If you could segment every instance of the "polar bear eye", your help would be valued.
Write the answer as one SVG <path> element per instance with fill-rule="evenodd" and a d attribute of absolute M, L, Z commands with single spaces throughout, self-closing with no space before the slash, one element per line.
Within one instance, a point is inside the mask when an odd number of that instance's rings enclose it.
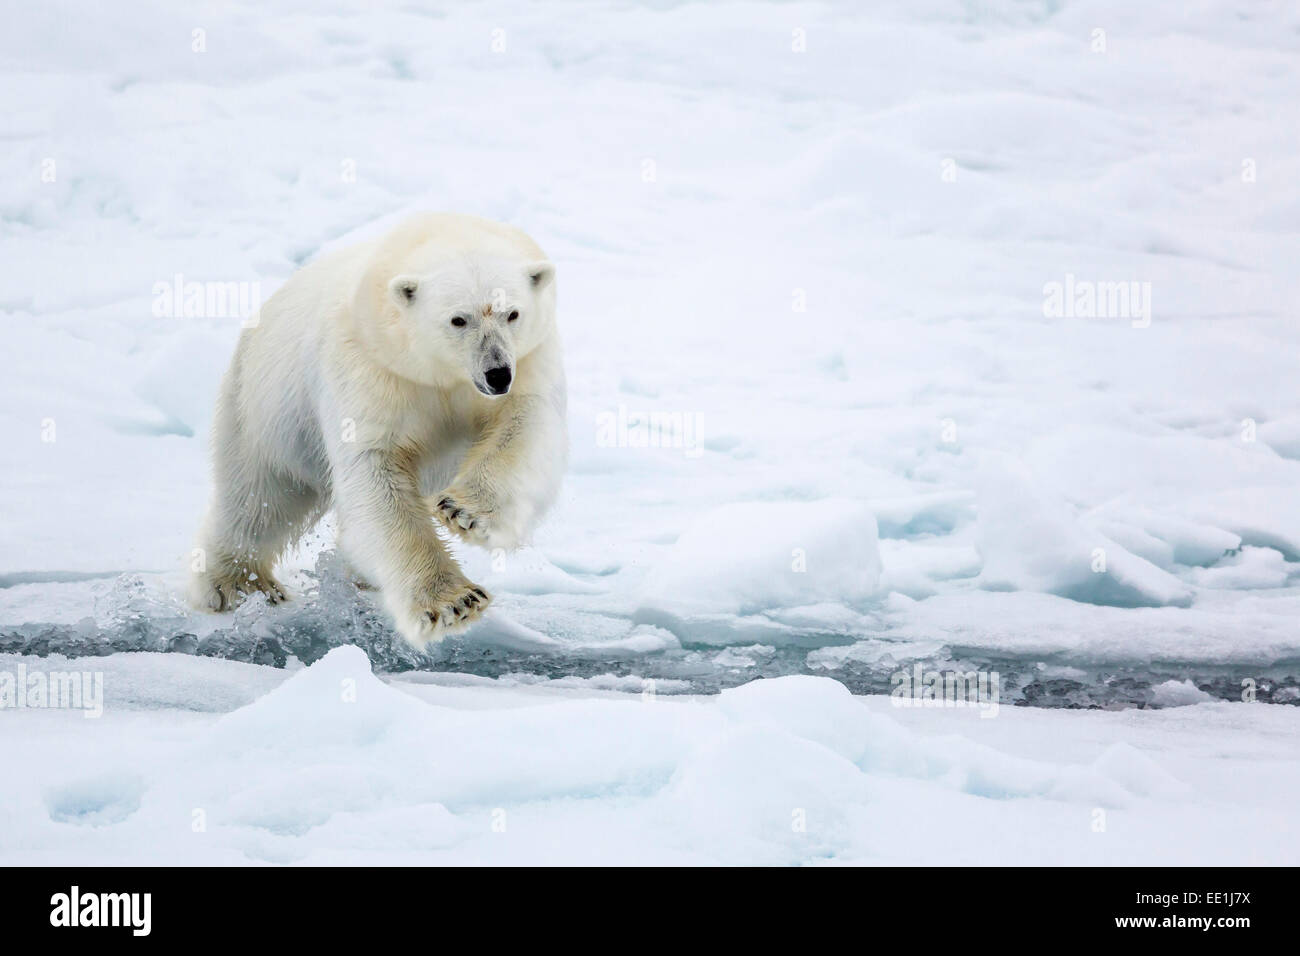
<path fill-rule="evenodd" d="M 519 318 L 519 312 L 516 310 L 510 312 L 507 318 L 507 322 L 513 322 Z"/>
<path fill-rule="evenodd" d="M 460 315 L 452 316 L 451 323 L 454 327 L 464 327 L 467 323 L 467 318 Z"/>

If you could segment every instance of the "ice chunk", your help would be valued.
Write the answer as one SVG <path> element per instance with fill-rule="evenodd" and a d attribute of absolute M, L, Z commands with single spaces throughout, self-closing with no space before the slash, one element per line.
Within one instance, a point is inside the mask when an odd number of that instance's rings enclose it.
<path fill-rule="evenodd" d="M 1041 591 L 1088 603 L 1129 607 L 1175 605 L 1190 606 L 1193 593 L 1178 579 L 1097 532 L 1086 530 L 1062 503 L 1037 486 L 1022 465 L 1007 457 L 991 457 L 981 470 L 978 483 L 979 509 L 977 547 L 985 563 L 980 582 L 989 589 Z"/>
<path fill-rule="evenodd" d="M 500 591 L 531 595 L 561 593 L 580 594 L 593 594 L 602 592 L 602 587 L 579 580 L 550 561 L 542 551 L 533 547 L 526 547 L 515 551 L 485 551 L 475 548 L 457 548 L 456 553 L 469 577 L 485 586 L 494 594 Z"/>
<path fill-rule="evenodd" d="M 1152 688 L 1153 702 L 1158 707 L 1177 707 L 1212 701 L 1216 699 L 1211 695 L 1199 689 L 1189 680 L 1178 681 L 1171 679 Z"/>
<path fill-rule="evenodd" d="M 1125 504 L 1103 506 L 1089 515 L 1090 524 L 1134 553 L 1168 570 L 1175 565 L 1205 566 L 1214 564 L 1226 554 L 1241 547 L 1241 536 L 1218 527 L 1193 521 L 1183 517 Z"/>
<path fill-rule="evenodd" d="M 972 546 L 931 545 L 910 541 L 881 540 L 882 562 L 885 568 L 881 583 L 881 590 L 899 592 L 913 598 L 923 598 L 938 592 L 943 582 L 976 576 L 981 570 L 980 556 Z"/>
<path fill-rule="evenodd" d="M 1094 518 L 1088 521 L 1088 525 L 1101 533 L 1133 554 L 1159 567 L 1170 570 L 1175 566 L 1174 549 L 1169 543 L 1151 534 L 1142 527 L 1115 520 Z"/>
<path fill-rule="evenodd" d="M 1169 544 L 1175 562 L 1186 565 L 1202 565 L 1211 564 L 1218 560 L 1226 553 L 1234 550 L 1241 545 L 1241 536 L 1220 528 L 1191 521 L 1175 516 L 1148 512 L 1143 518 L 1142 525 L 1147 532 Z"/>
<path fill-rule="evenodd" d="M 1203 521 L 1233 531 L 1244 543 L 1274 548 L 1280 551 L 1290 560 L 1300 560 L 1300 496 L 1295 493 L 1300 481 L 1280 485 L 1232 488 L 1196 496 L 1188 501 L 1188 511 Z"/>
<path fill-rule="evenodd" d="M 1193 609 L 1166 607 L 1134 609 L 1075 603 L 1055 595 L 1028 591 L 1010 592 L 985 591 L 936 596 L 899 611 L 896 625 L 888 628 L 888 638 L 900 641 L 941 641 L 949 647 L 977 648 L 1019 658 L 1059 660 L 1082 666 L 1126 662 L 1149 668 L 1153 660 L 1192 661 L 1245 666 L 1247 675 L 1272 662 L 1294 659 L 1300 652 L 1294 621 L 1300 616 L 1300 598 L 1287 590 L 1259 591 L 1240 597 L 1221 591 L 1202 592 Z"/>
<path fill-rule="evenodd" d="M 827 499 L 808 502 L 751 502 L 727 504 L 706 514 L 686 530 L 650 574 L 643 589 L 642 608 L 659 610 L 675 617 L 715 614 L 751 614 L 770 609 L 831 602 L 858 607 L 876 596 L 881 570 L 875 518 L 866 504 L 846 499 Z"/>
<path fill-rule="evenodd" d="M 1269 446 L 1282 457 L 1300 460 L 1300 418 L 1289 418 L 1281 420 L 1271 421 L 1259 425 L 1257 431 L 1258 438 Z"/>
<path fill-rule="evenodd" d="M 1288 563 L 1280 552 L 1274 549 L 1246 546 L 1237 554 L 1231 556 L 1212 568 L 1197 568 L 1191 577 L 1198 586 L 1212 588 L 1241 589 L 1276 588 L 1285 586 L 1293 574 L 1300 574 L 1300 565 Z"/>

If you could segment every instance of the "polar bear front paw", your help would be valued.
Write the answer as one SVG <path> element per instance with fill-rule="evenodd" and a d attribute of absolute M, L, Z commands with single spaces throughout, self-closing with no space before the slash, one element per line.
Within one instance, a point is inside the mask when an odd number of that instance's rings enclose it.
<path fill-rule="evenodd" d="M 485 590 L 469 581 L 461 579 L 435 588 L 418 599 L 399 623 L 399 629 L 416 647 L 438 642 L 448 635 L 462 631 L 479 618 L 491 603 L 492 597 Z"/>
<path fill-rule="evenodd" d="M 495 516 L 494 510 L 478 500 L 474 495 L 464 491 L 449 489 L 432 499 L 434 516 L 451 532 L 467 542 L 486 547 L 492 534 L 492 520 Z"/>
<path fill-rule="evenodd" d="M 264 595 L 268 604 L 275 605 L 289 600 L 287 594 L 280 584 L 267 571 L 257 572 L 243 571 L 222 576 L 205 574 L 197 576 L 191 587 L 192 602 L 202 609 L 217 612 L 228 611 L 237 607 L 246 599 L 259 593 Z"/>

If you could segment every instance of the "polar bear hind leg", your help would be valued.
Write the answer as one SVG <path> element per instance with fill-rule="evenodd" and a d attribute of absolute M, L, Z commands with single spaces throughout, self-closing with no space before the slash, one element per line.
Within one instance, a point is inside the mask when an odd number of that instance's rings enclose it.
<path fill-rule="evenodd" d="M 288 598 L 273 574 L 274 565 L 286 548 L 319 518 L 323 505 L 319 491 L 276 469 L 272 463 L 253 455 L 222 453 L 245 440 L 229 417 L 232 403 L 223 401 L 218 411 L 214 435 L 217 447 L 214 494 L 193 556 L 190 600 L 198 608 L 215 611 L 231 610 L 245 597 L 261 592 L 272 605 Z"/>

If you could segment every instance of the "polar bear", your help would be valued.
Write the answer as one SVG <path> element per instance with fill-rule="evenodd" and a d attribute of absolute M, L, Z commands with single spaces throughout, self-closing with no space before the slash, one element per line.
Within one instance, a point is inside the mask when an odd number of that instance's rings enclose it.
<path fill-rule="evenodd" d="M 401 635 L 418 648 L 469 626 L 492 602 L 489 593 L 466 578 L 438 535 L 436 523 L 465 541 L 493 549 L 517 547 L 555 498 L 566 462 L 565 381 L 556 318 L 556 269 L 536 244 L 517 228 L 461 214 L 422 214 L 404 222 L 382 238 L 326 256 L 298 272 L 264 304 L 255 323 L 243 332 L 221 387 L 213 427 L 214 497 L 200 532 L 190 599 L 202 609 L 221 611 L 258 591 L 274 604 L 286 596 L 272 573 L 276 559 L 331 507 L 337 514 L 340 549 L 361 583 L 378 587 Z"/>

